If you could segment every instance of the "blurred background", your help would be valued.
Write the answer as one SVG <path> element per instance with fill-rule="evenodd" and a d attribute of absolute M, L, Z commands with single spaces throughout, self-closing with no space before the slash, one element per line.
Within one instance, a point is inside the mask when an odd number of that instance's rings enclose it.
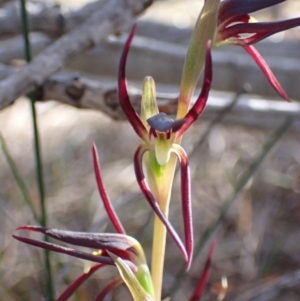
<path fill-rule="evenodd" d="M 231 47 L 218 48 L 214 53 L 214 76 L 213 89 L 205 114 L 185 135 L 183 145 L 190 157 L 194 226 L 196 244 L 202 239 L 204 232 L 213 225 L 229 200 L 235 199 L 211 237 L 218 239 L 208 286 L 203 300 L 215 300 L 222 290 L 221 278 L 227 277 L 228 289 L 224 300 L 248 301 L 269 300 L 300 300 L 300 144 L 299 136 L 300 54 L 300 28 L 274 35 L 257 46 L 292 100 L 292 105 L 281 101 L 256 66 L 242 49 Z M 138 238 L 150 257 L 153 213 L 139 191 L 132 165 L 134 151 L 140 142 L 127 122 L 113 119 L 103 112 L 89 109 L 79 109 L 60 102 L 48 101 L 37 104 L 44 169 L 47 210 L 49 227 L 79 231 L 108 232 L 113 230 L 108 221 L 97 190 L 92 165 L 91 146 L 93 139 L 98 147 L 103 178 L 107 192 L 128 234 Z M 156 1 L 138 20 L 138 31 L 128 64 L 128 81 L 138 89 L 144 76 L 151 75 L 157 81 L 159 92 L 177 96 L 184 56 L 193 27 L 204 1 Z M 16 242 L 11 236 L 19 225 L 36 224 L 28 207 L 25 203 L 3 152 L 0 152 L 0 299 L 7 301 L 42 300 L 43 274 L 43 255 L 42 250 Z M 38 193 L 35 176 L 31 119 L 28 99 L 22 98 L 0 112 L 0 128 L 7 147 L 28 189 L 35 208 L 39 210 Z M 101 80 L 115 86 L 118 62 L 125 35 L 111 37 L 91 51 L 80 55 L 65 68 L 70 72 L 76 71 L 88 78 Z M 169 238 L 166 258 L 163 297 L 173 296 L 172 300 L 186 300 L 195 287 L 203 268 L 209 243 L 195 256 L 191 270 L 181 282 L 182 256 Z M 57 296 L 84 269 L 84 261 L 52 253 L 52 266 Z M 239 182 L 277 129 L 289 115 L 296 117 L 292 126 L 271 150 L 254 175 L 236 198 L 235 194 Z M 93 300 L 102 287 L 116 272 L 114 268 L 108 267 L 94 274 L 80 289 L 72 300 Z M 280 20 L 299 16 L 300 4 L 299 0 L 291 0 L 253 15 L 260 21 Z M 1 33 L 0 29 L 0 62 L 15 67 L 23 64 L 22 48 L 14 53 L 7 45 L 13 39 L 19 39 L 18 33 Z M 179 180 L 177 175 L 172 194 L 170 220 L 182 235 L 182 230 Z M 56 32 L 45 31 L 36 33 L 36 54 L 59 36 Z M 111 294 L 108 300 L 131 300 L 126 288 L 121 286 Z M 80 10 L 86 1 L 66 1 L 59 3 L 63 9 Z M 1 3 L 0 12 L 9 13 L 8 7 L 13 3 Z M 235 100 L 235 105 L 228 110 L 228 105 Z M 60 7 L 50 2 L 49 7 Z M 31 2 L 39 5 L 45 2 Z"/>

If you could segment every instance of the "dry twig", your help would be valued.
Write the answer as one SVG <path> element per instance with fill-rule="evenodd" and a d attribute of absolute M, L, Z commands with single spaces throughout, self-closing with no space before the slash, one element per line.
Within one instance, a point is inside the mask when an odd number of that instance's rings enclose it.
<path fill-rule="evenodd" d="M 15 59 L 24 59 L 24 39 L 21 35 L 16 37 L 5 40 L 0 42 L 0 63 L 9 63 Z M 52 43 L 54 41 L 46 35 L 39 33 L 30 33 L 30 39 L 32 54 L 36 55 L 39 53 Z"/>
<path fill-rule="evenodd" d="M 119 105 L 117 89 L 117 84 L 115 79 L 106 79 L 86 77 L 76 73 L 61 73 L 50 76 L 37 90 L 37 96 L 40 101 L 46 101 L 53 100 L 79 108 L 91 109 L 101 111 L 116 120 L 124 120 L 124 115 Z M 288 116 L 295 116 L 295 120 L 292 128 L 298 131 L 300 130 L 300 103 L 288 103 L 281 101 L 264 100 L 254 96 L 246 94 L 240 97 L 240 100 L 225 117 L 224 122 L 266 128 L 273 128 L 282 120 Z M 170 115 L 176 114 L 177 104 L 177 96 L 178 90 L 176 86 L 164 86 L 158 85 L 158 90 L 165 92 L 156 94 L 160 111 L 164 112 Z M 201 118 L 212 119 L 221 111 L 229 105 L 233 97 L 233 93 L 211 91 L 210 98 L 206 110 Z M 131 101 L 137 112 L 140 112 L 141 91 L 132 85 L 128 87 Z M 17 71 L 13 68 L 0 65 L 0 79 Z"/>
<path fill-rule="evenodd" d="M 119 104 L 117 89 L 117 83 L 113 80 L 109 81 L 97 80 L 81 76 L 78 74 L 58 74 L 46 80 L 39 94 L 39 99 L 44 100 L 55 100 L 80 108 L 85 108 L 99 110 L 117 120 L 124 120 L 124 116 Z M 300 131 L 300 103 L 288 103 L 281 101 L 264 100 L 254 96 L 246 94 L 240 97 L 240 100 L 224 118 L 224 122 L 264 128 L 273 128 L 288 116 L 295 117 L 292 129 Z M 212 119 L 222 110 L 229 105 L 232 100 L 232 93 L 220 92 L 212 91 L 206 108 L 201 118 Z M 170 93 L 157 93 L 158 104 L 160 111 L 164 112 L 170 115 L 176 114 L 177 106 L 177 95 L 178 91 L 176 86 L 163 87 L 163 89 L 158 84 L 158 90 Z M 131 101 L 137 112 L 140 112 L 141 95 L 141 91 L 133 86 L 129 86 L 129 93 Z"/>
<path fill-rule="evenodd" d="M 118 0 L 108 0 L 100 11 L 96 11 L 87 22 L 60 38 L 50 46 L 41 54 L 34 59 L 31 63 L 27 65 L 15 74 L 4 80 L 0 84 L 0 109 L 1 109 L 12 103 L 16 98 L 27 93 L 43 83 L 47 77 L 57 71 L 77 55 L 82 52 L 94 46 L 104 39 L 110 34 L 120 30 L 124 25 L 129 24 L 133 17 L 142 12 L 153 1 L 141 0 L 125 0 L 121 2 Z"/>
<path fill-rule="evenodd" d="M 82 23 L 96 11 L 101 10 L 108 1 L 104 0 L 98 0 L 91 2 L 80 8 L 74 8 L 63 5 L 59 5 L 54 2 L 44 2 L 28 1 L 27 4 L 29 27 L 30 31 L 39 31 L 53 35 L 60 35 L 69 31 L 78 25 Z M 20 5 L 20 1 L 14 1 L 6 4 L 0 8 L 0 36 L 4 35 L 21 34 Z"/>

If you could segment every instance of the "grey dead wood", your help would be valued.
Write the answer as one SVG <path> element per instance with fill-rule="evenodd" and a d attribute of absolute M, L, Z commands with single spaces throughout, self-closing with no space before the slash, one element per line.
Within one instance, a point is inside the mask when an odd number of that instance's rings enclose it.
<path fill-rule="evenodd" d="M 4 79 L 11 75 L 17 71 L 17 69 L 15 69 L 15 68 L 0 64 L 0 80 Z"/>
<path fill-rule="evenodd" d="M 37 91 L 38 100 L 45 101 L 54 100 L 58 102 L 79 108 L 97 110 L 102 112 L 116 120 L 125 120 L 125 117 L 120 107 L 119 103 L 116 80 L 112 78 L 97 78 L 84 76 L 78 73 L 61 73 L 50 76 Z M 295 120 L 292 128 L 297 131 L 300 131 L 300 103 L 287 103 L 283 101 L 265 100 L 257 96 L 244 94 L 239 99 L 235 106 L 228 111 L 223 121 L 230 124 L 237 124 L 247 126 L 263 128 L 274 128 L 287 117 L 293 117 Z M 231 106 L 232 99 L 236 96 L 234 93 L 211 91 L 207 106 L 201 119 L 213 120 L 219 112 Z M 158 85 L 158 89 L 157 98 L 160 111 L 172 115 L 176 115 L 178 87 L 174 86 Z M 141 83 L 129 84 L 128 91 L 132 104 L 137 112 L 140 112 L 141 94 Z M 13 68 L 0 65 L 0 79 L 7 74 L 11 74 L 17 71 Z"/>
<path fill-rule="evenodd" d="M 94 12 L 101 9 L 106 4 L 107 0 L 94 0 L 81 7 L 75 7 L 59 4 L 54 1 L 49 1 L 45 2 L 39 1 L 27 1 L 27 13 L 30 31 L 37 31 L 49 34 L 53 37 L 58 36 L 71 30 L 88 19 Z M 139 21 L 138 32 L 140 35 L 160 40 L 164 40 L 170 42 L 185 43 L 189 41 L 192 32 L 192 28 L 184 29 L 180 29 L 164 24 L 148 21 Z M 0 37 L 10 35 L 21 34 L 22 31 L 20 15 L 20 1 L 12 1 L 0 0 L 0 4 L 6 3 L 0 8 Z"/>
<path fill-rule="evenodd" d="M 140 0 L 126 0 L 122 1 L 116 0 L 108 0 L 100 11 L 95 12 L 87 22 L 81 25 L 68 34 L 61 37 L 47 48 L 30 63 L 24 67 L 18 72 L 12 75 L 0 83 L 0 109 L 1 109 L 12 103 L 16 98 L 27 93 L 43 83 L 46 78 L 58 70 L 80 53 L 96 45 L 110 34 L 120 30 L 124 25 L 129 25 L 133 18 L 140 13 L 150 5 L 152 1 Z"/>
<path fill-rule="evenodd" d="M 39 98 L 43 100 L 56 100 L 63 103 L 80 108 L 92 109 L 101 111 L 116 120 L 124 120 L 125 117 L 119 104 L 118 94 L 115 79 L 109 79 L 103 80 L 84 77 L 79 74 L 58 74 L 46 80 L 39 94 Z M 300 131 L 300 103 L 286 103 L 285 101 L 265 100 L 258 96 L 244 94 L 230 111 L 225 115 L 224 122 L 231 124 L 237 124 L 261 128 L 274 128 L 287 117 L 291 117 L 295 119 L 292 127 L 295 131 Z M 201 118 L 212 120 L 221 111 L 229 107 L 236 94 L 217 91 L 212 91 L 206 108 Z M 157 101 L 160 111 L 172 115 L 176 115 L 177 105 L 178 86 L 174 86 L 158 85 Z M 140 112 L 141 96 L 141 82 L 134 85 L 130 85 L 128 90 L 131 102 L 137 113 Z M 195 96 L 200 92 L 196 91 Z M 193 101 L 197 100 L 194 97 Z"/>
<path fill-rule="evenodd" d="M 10 38 L 0 42 L 0 62 L 6 64 L 16 59 L 24 59 L 24 40 L 22 36 L 18 36 L 16 37 Z M 32 54 L 35 56 L 43 50 L 53 42 L 54 40 L 44 34 L 40 33 L 30 33 L 29 37 L 31 46 Z"/>
<path fill-rule="evenodd" d="M 187 42 L 191 33 L 190 29 L 181 30 L 164 24 L 160 24 L 148 21 L 139 21 L 138 31 L 142 36 L 136 36 L 132 45 L 127 66 L 128 78 L 138 81 L 146 75 L 151 75 L 158 82 L 174 85 L 180 83 L 181 72 L 187 47 Z M 237 91 L 243 82 L 249 82 L 256 93 L 268 97 L 276 97 L 276 94 L 259 69 L 250 57 L 241 47 L 228 46 L 215 49 L 214 54 L 214 75 L 213 88 L 228 91 Z M 300 90 L 299 80 L 300 76 L 300 60 L 299 43 L 288 42 L 280 43 L 266 41 L 255 45 L 264 57 L 290 97 L 299 100 Z M 100 44 L 95 50 L 82 55 L 70 65 L 71 68 L 101 76 L 116 76 L 119 59 L 124 43 L 125 37 L 110 40 Z M 18 58 L 23 51 L 20 37 L 17 47 L 0 47 L 0 61 L 5 62 L 9 59 Z M 42 45 L 43 41 L 51 41 L 48 37 L 40 35 L 39 41 L 35 43 Z M 134 60 L 129 58 L 134 56 Z"/>
<path fill-rule="evenodd" d="M 131 80 L 140 80 L 146 75 L 151 74 L 157 82 L 172 85 L 179 85 L 182 67 L 186 49 L 183 45 L 178 45 L 136 36 L 133 42 L 127 65 L 127 77 Z M 238 91 L 244 82 L 250 83 L 257 94 L 260 94 L 268 98 L 272 98 L 276 95 L 270 85 L 257 67 L 247 55 L 242 53 L 232 53 L 226 49 L 222 50 L 213 53 L 214 63 L 214 75 L 213 88 L 219 90 L 232 91 L 230 92 Z M 102 43 L 92 51 L 81 55 L 79 59 L 73 62 L 69 67 L 85 72 L 100 76 L 108 76 L 116 78 L 120 54 L 124 45 L 125 37 L 115 38 Z M 300 86 L 298 83 L 300 76 L 300 64 L 298 59 L 294 58 L 284 58 L 280 60 L 274 56 L 269 62 L 271 67 L 275 72 L 281 82 L 291 98 L 299 99 L 300 91 Z M 26 77 L 28 73 L 24 72 L 22 76 Z M 111 111 L 108 115 L 115 115 Z"/>
<path fill-rule="evenodd" d="M 151 75 L 157 82 L 174 85 L 180 83 L 181 73 L 187 46 L 156 40 L 139 36 L 134 37 L 127 64 L 127 74 L 129 79 L 134 80 L 140 80 L 147 75 Z M 235 92 L 244 82 L 248 82 L 256 93 L 269 98 L 277 97 L 276 93 L 252 59 L 244 50 L 239 47 L 220 47 L 213 52 L 213 59 L 214 73 L 213 88 L 219 90 Z M 300 79 L 300 53 L 292 49 L 299 49 L 300 45 L 296 43 L 288 43 L 289 48 L 285 43 L 277 45 L 277 43 L 266 42 L 258 45 L 258 48 L 261 52 L 291 99 L 299 100 L 300 92 L 299 77 Z M 107 41 L 103 42 L 93 50 L 82 54 L 71 63 L 69 67 L 76 70 L 101 76 L 107 76 L 116 77 L 118 68 L 119 60 L 126 37 L 124 36 L 119 38 L 112 38 Z M 6 63 L 10 60 L 23 57 L 23 48 L 22 38 L 20 37 L 0 43 L 0 62 Z M 32 33 L 32 45 L 35 52 L 39 52 L 51 42 L 50 38 L 41 34 Z M 267 49 L 277 49 L 273 51 L 267 52 Z"/>
<path fill-rule="evenodd" d="M 102 78 L 87 76 L 81 74 L 77 72 L 63 72 L 51 76 L 36 90 L 39 101 L 47 101 L 52 100 L 79 108 L 97 110 L 102 112 L 116 120 L 126 120 L 119 103 L 117 85 L 115 78 Z M 225 123 L 264 128 L 274 128 L 287 117 L 291 117 L 295 118 L 292 128 L 297 131 L 300 131 L 300 102 L 286 103 L 285 101 L 271 100 L 267 100 L 255 95 L 244 94 L 239 97 L 239 101 L 227 113 L 223 120 Z M 217 114 L 231 106 L 231 102 L 235 97 L 235 93 L 231 93 L 213 90 L 210 94 L 209 100 L 207 106 L 201 119 L 213 120 Z M 158 84 L 157 100 L 160 111 L 172 115 L 176 115 L 177 104 L 178 86 L 172 85 L 164 85 Z M 132 104 L 138 113 L 140 110 L 142 82 L 137 82 L 128 86 L 128 91 Z M 16 72 L 15 68 L 10 67 L 0 64 L 0 80 Z M 195 96 L 200 92 L 197 90 Z"/>
<path fill-rule="evenodd" d="M 136 35 L 132 43 L 127 64 L 127 78 L 130 80 L 140 80 L 149 74 L 154 78 L 156 82 L 173 85 L 180 83 L 182 70 L 186 53 L 187 46 L 152 39 L 139 36 Z M 276 93 L 260 70 L 249 55 L 242 48 L 230 46 L 232 47 L 221 47 L 213 51 L 213 88 L 219 90 L 235 92 L 247 81 L 252 87 L 253 91 L 262 96 L 274 98 L 278 97 Z M 70 65 L 71 68 L 92 74 L 116 77 L 118 68 L 119 60 L 126 36 L 118 38 L 112 39 L 97 46 L 94 50 L 84 54 Z M 284 44 L 282 49 L 277 51 L 273 54 L 266 55 L 265 59 L 283 87 L 287 92 L 290 98 L 299 100 L 300 94 L 300 87 L 299 83 L 300 73 L 300 52 L 291 54 L 286 49 Z M 260 47 L 264 49 L 280 48 L 281 44 L 273 43 L 268 42 L 266 47 Z M 299 44 L 290 44 L 291 48 L 299 49 L 300 45 Z"/>
<path fill-rule="evenodd" d="M 71 30 L 78 25 L 82 23 L 96 11 L 101 10 L 108 0 L 96 0 L 98 1 L 93 1 L 79 8 L 75 8 L 64 5 L 60 5 L 54 2 L 48 2 L 27 1 L 27 7 L 29 27 L 29 31 L 39 31 L 53 35 L 60 35 Z M 0 9 L 0 36 L 6 35 L 21 34 L 22 31 L 20 15 L 20 1 L 14 1 L 3 5 Z"/>

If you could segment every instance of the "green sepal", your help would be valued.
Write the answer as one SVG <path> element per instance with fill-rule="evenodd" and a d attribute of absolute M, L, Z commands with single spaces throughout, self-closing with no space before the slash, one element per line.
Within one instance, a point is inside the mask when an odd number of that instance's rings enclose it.
<path fill-rule="evenodd" d="M 205 60 L 207 47 L 207 43 L 210 39 L 213 45 L 217 32 L 218 8 L 219 8 L 220 0 L 206 0 L 201 12 L 196 23 L 187 54 L 185 59 L 185 63 L 182 76 L 180 89 L 179 104 L 177 118 L 181 118 L 185 115 L 187 111 L 196 86 L 205 64 Z"/>
<path fill-rule="evenodd" d="M 134 301 L 154 301 L 153 296 L 151 296 L 149 292 L 146 289 L 152 290 L 151 294 L 155 294 L 153 292 L 153 287 L 151 284 L 151 288 L 147 287 L 146 284 L 150 284 L 144 279 L 146 278 L 139 276 L 139 278 L 143 280 L 142 282 L 146 287 L 143 287 L 139 280 L 136 276 L 135 274 L 125 262 L 119 257 L 112 253 L 108 251 L 109 256 L 112 258 L 115 263 L 115 264 L 119 271 L 120 275 L 130 291 Z M 152 285 L 152 280 L 151 283 Z"/>
<path fill-rule="evenodd" d="M 155 293 L 154 294 L 154 289 L 151 275 L 147 264 L 142 264 L 138 266 L 138 269 L 136 273 L 135 274 L 138 280 L 138 281 L 145 290 L 150 296 L 154 297 Z"/>
<path fill-rule="evenodd" d="M 159 113 L 158 106 L 157 107 L 156 92 L 155 83 L 153 78 L 149 76 L 148 76 L 144 78 L 143 85 L 142 93 L 141 110 L 141 119 L 144 125 L 149 132 L 150 127 L 148 123 L 147 124 L 147 119 L 148 119 L 155 115 Z"/>

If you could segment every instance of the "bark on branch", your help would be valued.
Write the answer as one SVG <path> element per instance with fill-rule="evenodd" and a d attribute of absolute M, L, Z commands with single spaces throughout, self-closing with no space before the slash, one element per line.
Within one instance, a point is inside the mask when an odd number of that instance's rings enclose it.
<path fill-rule="evenodd" d="M 116 82 L 112 81 L 102 81 L 88 78 L 75 74 L 58 74 L 50 78 L 45 82 L 39 95 L 41 100 L 56 100 L 60 102 L 80 108 L 85 108 L 99 110 L 117 120 L 124 120 L 124 116 L 119 104 Z M 230 111 L 226 115 L 224 121 L 227 123 L 266 128 L 274 128 L 287 117 L 294 117 L 295 119 L 293 126 L 294 130 L 300 131 L 300 103 L 287 103 L 284 101 L 265 100 L 261 99 L 257 96 L 244 94 Z M 220 112 L 230 106 L 232 101 L 235 97 L 235 93 L 218 92 L 212 91 L 206 108 L 201 118 L 205 118 L 211 120 Z M 159 110 L 170 115 L 176 115 L 178 98 L 177 100 L 178 87 L 174 86 L 163 86 L 157 85 L 158 91 L 164 91 L 157 93 L 157 98 Z M 137 112 L 140 112 L 141 94 L 141 84 L 137 87 L 129 86 L 129 93 L 132 104 Z"/>
<path fill-rule="evenodd" d="M 24 59 L 25 55 L 24 54 L 24 39 L 21 35 L 16 37 L 12 38 L 1 41 L 0 46 L 0 62 L 5 64 L 9 63 L 13 60 L 18 59 Z M 33 57 L 39 53 L 51 44 L 54 41 L 46 35 L 39 33 L 30 33 L 29 38 L 30 38 L 31 50 Z"/>
<path fill-rule="evenodd" d="M 101 10 L 108 1 L 104 0 L 98 0 L 89 3 L 82 7 L 78 8 L 74 8 L 67 6 L 58 4 L 54 2 L 45 2 L 27 1 L 27 7 L 29 27 L 29 31 L 39 31 L 53 35 L 60 35 L 69 31 L 83 22 L 96 11 Z M 6 4 L 0 8 L 0 36 L 4 35 L 21 34 L 22 27 L 20 15 L 20 1 L 14 1 Z"/>
<path fill-rule="evenodd" d="M 44 82 L 47 77 L 57 71 L 61 68 L 78 54 L 94 46 L 104 39 L 110 34 L 120 30 L 124 25 L 128 25 L 134 16 L 142 12 L 153 1 L 141 0 L 126 0 L 122 1 L 116 0 L 110 0 L 105 3 L 101 10 L 95 12 L 88 21 L 78 27 L 68 34 L 61 37 L 21 70 L 0 83 L 0 109 L 1 109 L 13 102 L 18 97 L 25 94 L 39 86 Z"/>
<path fill-rule="evenodd" d="M 61 73 L 50 76 L 37 91 L 37 96 L 40 101 L 46 101 L 53 100 L 79 108 L 97 110 L 102 112 L 116 120 L 125 120 L 125 118 L 119 104 L 117 89 L 117 84 L 115 79 L 110 79 L 92 78 L 83 76 L 78 73 Z M 300 103 L 287 103 L 283 101 L 265 100 L 261 99 L 257 96 L 244 94 L 234 106 L 226 115 L 224 120 L 226 123 L 237 124 L 255 127 L 268 128 L 275 128 L 285 117 L 294 117 L 295 119 L 292 129 L 300 131 Z M 222 111 L 230 107 L 232 101 L 235 97 L 235 93 L 218 92 L 212 91 L 206 108 L 201 118 L 212 120 Z M 157 85 L 158 90 L 157 97 L 159 110 L 170 115 L 175 115 L 177 108 L 177 100 L 178 86 Z M 131 101 L 136 111 L 140 112 L 141 94 L 141 83 L 135 86 L 129 84 L 129 93 Z M 16 69 L 0 65 L 0 79 L 1 79 L 16 72 Z"/>

